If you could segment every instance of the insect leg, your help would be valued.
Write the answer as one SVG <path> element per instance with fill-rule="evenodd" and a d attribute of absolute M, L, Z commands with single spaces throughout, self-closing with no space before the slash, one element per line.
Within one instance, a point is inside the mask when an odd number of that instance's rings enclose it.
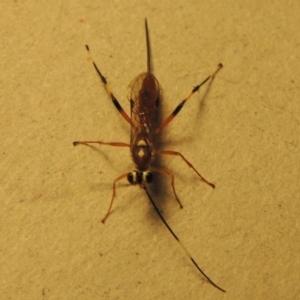
<path fill-rule="evenodd" d="M 147 186 L 143 186 L 144 190 L 146 191 L 147 195 L 153 206 L 155 210 L 166 227 L 176 240 L 180 246 L 186 254 L 190 259 L 194 265 L 198 270 L 208 281 L 211 284 L 216 288 L 225 293 L 226 291 L 213 282 L 204 272 L 199 266 L 187 250 L 181 242 L 177 236 L 173 231 L 164 218 L 160 212 L 152 198 L 149 193 L 146 187 Z"/>
<path fill-rule="evenodd" d="M 176 200 L 178 203 L 181 209 L 182 207 L 183 209 L 183 206 L 180 201 L 176 193 L 175 188 L 174 181 L 174 177 L 173 173 L 168 170 L 159 168 L 152 167 L 148 168 L 152 171 L 160 173 L 164 175 L 166 175 L 170 177 L 171 177 L 171 184 Z"/>
<path fill-rule="evenodd" d="M 199 90 L 201 86 L 205 84 L 209 79 L 214 77 L 219 70 L 224 66 L 220 63 L 214 73 L 209 76 L 201 83 L 193 88 L 193 89 L 187 96 L 175 109 L 171 114 L 170 116 L 166 118 L 163 122 L 156 130 L 157 134 L 159 132 L 170 123 L 181 110 L 188 99 L 189 100 L 192 96 L 193 94 Z"/>
<path fill-rule="evenodd" d="M 111 201 L 107 212 L 102 220 L 102 223 L 105 223 L 106 219 L 107 219 L 111 212 L 111 210 L 115 196 L 116 196 L 116 182 L 120 181 L 121 180 L 126 177 L 128 173 L 124 173 L 126 174 L 123 174 L 114 180 L 113 185 L 113 193 Z"/>
<path fill-rule="evenodd" d="M 75 146 L 80 144 L 90 146 L 90 144 L 96 144 L 113 146 L 122 147 L 130 147 L 130 145 L 122 142 L 110 142 L 92 141 L 76 141 L 72 143 Z M 110 214 L 114 199 L 116 195 L 116 187 L 115 189 L 116 182 L 126 177 L 128 173 L 124 173 L 126 174 L 123 174 L 114 180 L 113 185 L 113 193 L 109 208 L 107 212 L 102 220 L 102 223 L 106 223 L 105 222 L 109 215 Z"/>
<path fill-rule="evenodd" d="M 215 188 L 215 184 L 210 182 L 203 177 L 195 168 L 180 152 L 169 150 L 163 150 L 159 151 L 159 150 L 155 152 L 159 154 L 173 155 L 176 156 L 180 156 L 189 167 L 193 169 L 195 173 L 199 176 L 202 181 L 209 185 L 213 188 Z"/>
<path fill-rule="evenodd" d="M 134 125 L 131 119 L 124 110 L 115 97 L 108 84 L 106 79 L 97 66 L 93 59 L 88 45 L 85 45 L 86 48 L 88 52 L 90 58 L 93 64 L 95 69 L 99 76 L 107 92 L 111 98 L 112 101 L 116 108 L 122 116 L 130 125 L 134 126 Z"/>
<path fill-rule="evenodd" d="M 130 145 L 126 143 L 120 142 L 109 142 L 93 141 L 75 141 L 74 143 L 73 141 L 73 146 L 77 146 L 78 144 L 87 145 L 94 144 L 107 145 L 121 147 L 130 147 Z"/>

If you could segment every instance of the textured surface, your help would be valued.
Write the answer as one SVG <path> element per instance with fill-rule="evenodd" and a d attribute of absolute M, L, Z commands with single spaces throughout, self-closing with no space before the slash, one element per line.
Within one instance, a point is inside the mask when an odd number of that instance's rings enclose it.
<path fill-rule="evenodd" d="M 1 299 L 253 299 L 295 299 L 300 295 L 299 182 L 299 114 L 300 51 L 299 46 L 299 1 L 216 1 L 123 1 L 39 1 L 1 1 L 0 35 L 1 39 L 0 65 L 1 99 L 0 221 L 0 267 Z M 73 147 L 71 142 L 78 140 L 129 141 L 129 126 L 119 115 L 104 91 L 83 45 L 89 44 L 95 60 L 109 81 L 120 102 L 128 113 L 127 87 L 131 80 L 146 69 L 144 17 L 148 17 L 153 55 L 154 72 L 164 90 L 163 113 L 166 117 L 192 88 L 210 74 L 221 61 L 224 65 L 205 96 L 207 86 L 194 96 L 163 133 L 164 148 L 181 151 L 207 179 L 216 181 L 218 187 L 214 190 L 199 181 L 190 169 L 178 158 L 163 157 L 161 162 L 175 174 L 177 191 L 185 209 L 180 210 L 173 196 L 167 179 L 157 184 L 163 187 L 153 194 L 167 220 L 200 265 L 214 281 L 227 290 L 227 294 L 222 294 L 204 281 L 156 216 L 144 192 L 123 182 L 118 185 L 113 213 L 104 225 L 100 222 L 110 204 L 112 179 L 133 168 L 127 149 L 107 147 Z"/>

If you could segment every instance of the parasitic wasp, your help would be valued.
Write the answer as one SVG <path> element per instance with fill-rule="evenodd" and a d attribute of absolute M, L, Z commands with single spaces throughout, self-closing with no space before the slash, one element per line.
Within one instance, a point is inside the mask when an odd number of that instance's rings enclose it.
<path fill-rule="evenodd" d="M 113 189 L 112 196 L 109 207 L 102 221 L 104 223 L 110 214 L 116 194 L 116 183 L 125 178 L 133 185 L 137 185 L 144 189 L 155 210 L 164 224 L 197 269 L 204 276 L 208 282 L 221 291 L 226 292 L 211 280 L 198 265 L 165 220 L 151 196 L 147 188 L 146 184 L 151 183 L 153 179 L 153 173 L 159 173 L 169 177 L 174 195 L 181 208 L 183 207 L 176 193 L 174 183 L 174 176 L 172 172 L 166 169 L 154 167 L 152 163 L 155 155 L 161 154 L 166 155 L 179 156 L 196 173 L 200 180 L 215 189 L 215 184 L 206 180 L 184 156 L 180 152 L 169 150 L 160 150 L 155 148 L 155 141 L 157 134 L 161 132 L 176 116 L 180 112 L 184 105 L 200 88 L 204 84 L 215 76 L 218 71 L 222 68 L 222 64 L 219 64 L 216 70 L 202 82 L 193 88 L 191 92 L 182 100 L 171 114 L 159 125 L 158 122 L 158 113 L 161 97 L 161 88 L 158 81 L 151 71 L 151 64 L 150 41 L 147 21 L 145 18 L 146 47 L 147 51 L 147 71 L 138 75 L 129 85 L 131 93 L 130 97 L 131 117 L 125 112 L 112 91 L 105 77 L 101 72 L 92 58 L 89 47 L 86 44 L 86 49 L 97 73 L 99 76 L 105 89 L 117 110 L 131 127 L 130 143 L 118 142 L 88 141 L 75 141 L 72 145 L 88 145 L 95 144 L 129 148 L 135 167 L 134 171 L 124 173 L 118 177 L 113 182 Z"/>

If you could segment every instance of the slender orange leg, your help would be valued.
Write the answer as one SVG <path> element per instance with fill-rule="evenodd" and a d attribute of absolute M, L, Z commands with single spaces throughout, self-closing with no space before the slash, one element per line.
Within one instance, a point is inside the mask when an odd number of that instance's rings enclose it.
<path fill-rule="evenodd" d="M 183 209 L 183 206 L 176 193 L 174 183 L 174 174 L 168 170 L 159 168 L 150 167 L 150 170 L 156 172 L 160 173 L 164 175 L 166 175 L 170 177 L 171 177 L 171 184 L 173 191 L 173 192 L 178 203 L 181 209 L 182 207 Z"/>
<path fill-rule="evenodd" d="M 121 180 L 126 177 L 128 173 L 124 173 L 126 174 L 123 174 L 114 180 L 113 185 L 113 193 L 111 201 L 107 212 L 102 220 L 102 223 L 105 223 L 106 220 L 110 214 L 114 199 L 116 195 L 116 182 L 120 181 Z"/>
<path fill-rule="evenodd" d="M 79 144 L 85 145 L 94 144 L 107 145 L 121 147 L 130 147 L 130 145 L 126 143 L 120 142 L 109 142 L 93 141 L 76 141 L 72 143 L 74 144 L 72 145 L 77 146 Z"/>
<path fill-rule="evenodd" d="M 110 142 L 92 141 L 77 141 L 72 143 L 75 146 L 79 144 L 86 145 L 94 144 L 107 145 L 121 147 L 130 147 L 130 145 L 122 142 Z M 110 214 L 114 199 L 116 195 L 116 187 L 115 189 L 116 182 L 126 177 L 128 173 L 124 173 L 126 174 L 123 174 L 114 180 L 113 185 L 113 193 L 109 208 L 107 212 L 102 220 L 102 223 L 106 223 L 105 222 L 109 215 Z"/>
<path fill-rule="evenodd" d="M 201 86 L 205 84 L 209 79 L 214 77 L 217 73 L 217 72 L 224 66 L 220 63 L 215 71 L 209 76 L 201 83 L 193 88 L 193 89 L 187 96 L 175 109 L 171 114 L 170 116 L 166 118 L 163 122 L 156 130 L 157 134 L 159 132 L 170 123 L 181 110 L 186 102 L 187 101 L 193 96 L 193 94 L 199 90 Z"/>
<path fill-rule="evenodd" d="M 124 110 L 115 97 L 111 89 L 110 88 L 106 79 L 97 66 L 93 59 L 88 45 L 85 45 L 86 48 L 89 54 L 89 57 L 93 64 L 95 69 L 101 80 L 107 92 L 111 98 L 112 101 L 116 108 L 122 116 L 131 126 L 135 127 L 131 119 Z"/>
<path fill-rule="evenodd" d="M 192 168 L 197 175 L 199 176 L 202 181 L 209 185 L 213 188 L 215 188 L 215 184 L 210 182 L 203 177 L 194 167 L 180 152 L 169 150 L 163 150 L 159 151 L 156 151 L 156 153 L 170 155 L 176 156 L 180 156 L 190 168 Z"/>

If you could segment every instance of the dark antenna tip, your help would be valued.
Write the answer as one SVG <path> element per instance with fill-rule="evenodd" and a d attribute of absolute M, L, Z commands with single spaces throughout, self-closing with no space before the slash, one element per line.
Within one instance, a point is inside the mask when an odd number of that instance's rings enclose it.
<path fill-rule="evenodd" d="M 199 266 L 181 242 L 177 236 L 168 224 L 162 215 L 151 196 L 146 186 L 145 185 L 141 187 L 145 190 L 145 191 L 149 199 L 158 215 L 164 224 L 175 239 L 186 254 L 190 259 L 194 265 L 198 270 L 207 280 L 210 284 L 219 290 L 224 293 L 226 293 L 226 291 L 213 282 L 204 272 Z"/>

